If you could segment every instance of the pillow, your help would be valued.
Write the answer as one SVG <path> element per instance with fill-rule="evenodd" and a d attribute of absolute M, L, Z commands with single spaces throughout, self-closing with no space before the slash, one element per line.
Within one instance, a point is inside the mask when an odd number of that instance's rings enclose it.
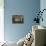
<path fill-rule="evenodd" d="M 25 38 L 26 37 L 22 38 L 17 42 L 17 46 L 23 46 Z"/>
<path fill-rule="evenodd" d="M 16 42 L 14 41 L 7 41 L 7 42 L 2 45 L 4 46 L 17 46 Z"/>
<path fill-rule="evenodd" d="M 26 36 L 26 38 L 25 38 L 23 46 L 30 46 L 32 44 L 33 40 L 33 35 L 29 32 Z"/>

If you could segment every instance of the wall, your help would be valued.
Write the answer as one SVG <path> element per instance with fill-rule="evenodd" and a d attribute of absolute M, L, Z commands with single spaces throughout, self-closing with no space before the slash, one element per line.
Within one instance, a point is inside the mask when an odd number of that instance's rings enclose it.
<path fill-rule="evenodd" d="M 46 4 L 46 0 L 41 0 L 40 3 L 40 7 L 41 11 L 44 9 L 46 9 Z M 42 18 L 43 16 L 43 22 L 41 21 L 40 25 L 45 26 L 46 26 L 46 19 L 45 21 L 46 17 L 46 10 L 43 12 Z"/>
<path fill-rule="evenodd" d="M 10 41 L 17 41 L 21 38 L 23 37 L 31 30 L 32 26 L 32 21 L 34 17 L 36 17 L 35 11 L 36 12 L 38 12 L 40 8 L 40 0 L 5 0 L 4 3 L 5 1 L 4 6 L 5 4 L 4 9 L 4 22 L 5 30 L 4 28 L 5 33 L 4 31 L 5 35 L 5 40 Z M 24 15 L 24 24 L 12 24 L 12 15 Z"/>
<path fill-rule="evenodd" d="M 4 0 L 0 0 L 0 42 L 4 41 Z"/>
<path fill-rule="evenodd" d="M 46 27 L 46 12 L 45 10 L 42 16 L 44 20 L 43 19 L 43 23 L 41 20 L 40 25 L 41 25 L 45 27 Z M 46 9 L 46 0 L 41 0 L 40 3 L 40 10 Z M 46 41 L 45 39 L 45 43 L 46 45 Z"/>

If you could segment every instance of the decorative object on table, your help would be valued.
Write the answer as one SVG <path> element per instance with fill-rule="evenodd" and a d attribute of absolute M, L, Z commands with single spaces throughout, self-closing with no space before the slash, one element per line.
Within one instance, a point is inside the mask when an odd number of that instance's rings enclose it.
<path fill-rule="evenodd" d="M 43 13 L 46 9 L 42 9 L 44 10 L 38 12 L 37 16 L 35 17 L 33 21 L 34 21 L 39 24 L 40 22 L 40 18 L 42 22 L 44 21 L 43 16 L 42 18 Z"/>
<path fill-rule="evenodd" d="M 12 18 L 12 22 L 13 24 L 20 23 L 24 23 L 24 16 L 22 15 L 13 15 Z"/>

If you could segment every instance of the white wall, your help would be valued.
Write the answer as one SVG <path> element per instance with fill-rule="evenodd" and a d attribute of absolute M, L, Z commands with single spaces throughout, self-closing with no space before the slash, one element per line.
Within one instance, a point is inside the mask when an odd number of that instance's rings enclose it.
<path fill-rule="evenodd" d="M 0 42 L 4 41 L 4 0 L 0 0 Z"/>

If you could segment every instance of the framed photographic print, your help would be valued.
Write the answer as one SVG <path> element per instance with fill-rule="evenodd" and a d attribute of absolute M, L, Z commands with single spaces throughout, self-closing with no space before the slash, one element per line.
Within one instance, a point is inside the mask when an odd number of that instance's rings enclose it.
<path fill-rule="evenodd" d="M 13 24 L 20 23 L 24 23 L 24 16 L 22 15 L 13 15 L 12 18 L 12 22 Z"/>

